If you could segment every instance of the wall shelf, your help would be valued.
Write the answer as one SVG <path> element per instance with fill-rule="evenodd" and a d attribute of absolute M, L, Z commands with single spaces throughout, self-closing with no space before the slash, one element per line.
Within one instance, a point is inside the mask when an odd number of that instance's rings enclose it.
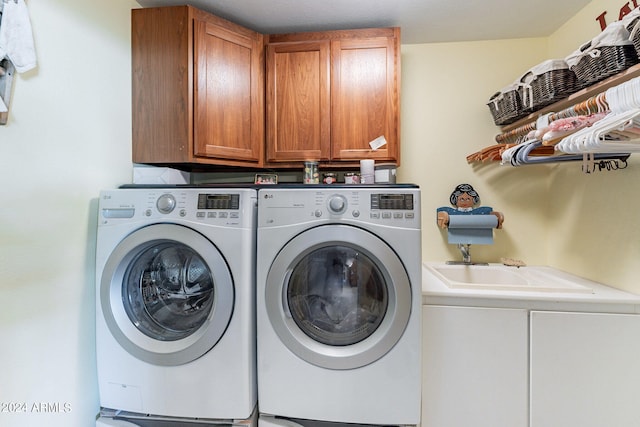
<path fill-rule="evenodd" d="M 501 127 L 501 131 L 504 133 L 511 131 L 520 127 L 536 121 L 538 117 L 551 112 L 557 112 L 568 108 L 578 103 L 582 102 L 611 88 L 632 79 L 636 77 L 640 77 L 640 63 L 602 81 L 574 93 L 562 100 L 534 112 L 525 117 L 520 119 L 513 123 Z"/>
<path fill-rule="evenodd" d="M 617 74 L 572 94 L 569 96 L 555 103 L 534 112 L 520 119 L 513 123 L 500 127 L 502 133 L 497 135 L 495 139 L 496 143 L 481 150 L 467 156 L 467 162 L 472 163 L 502 160 L 502 153 L 505 148 L 509 140 L 515 137 L 527 134 L 530 130 L 535 129 L 535 124 L 539 117 L 551 113 L 557 113 L 577 105 L 606 91 L 611 88 L 619 85 L 640 76 L 640 64 L 637 64 Z M 553 147 L 542 146 L 536 151 L 531 151 L 536 155 L 553 156 L 544 150 L 551 149 L 553 153 Z M 626 157 L 623 161 L 626 168 Z M 617 159 L 613 161 L 618 161 L 621 159 Z M 616 167 L 619 169 L 625 167 Z"/>

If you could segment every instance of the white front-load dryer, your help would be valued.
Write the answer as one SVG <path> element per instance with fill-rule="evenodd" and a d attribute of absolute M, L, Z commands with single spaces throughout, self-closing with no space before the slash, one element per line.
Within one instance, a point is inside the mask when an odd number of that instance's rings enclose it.
<path fill-rule="evenodd" d="M 376 425 L 414 425 L 419 423 L 421 375 L 421 253 L 420 190 L 414 185 L 374 186 L 283 186 L 260 189 L 258 197 L 257 284 L 258 393 L 261 425 L 316 425 L 322 422 Z"/>
<path fill-rule="evenodd" d="M 236 420 L 251 419 L 257 404 L 255 356 L 255 230 L 257 211 L 256 190 L 250 188 L 180 187 L 124 188 L 100 192 L 96 256 L 96 339 L 98 382 L 101 407 L 136 414 L 232 422 Z"/>

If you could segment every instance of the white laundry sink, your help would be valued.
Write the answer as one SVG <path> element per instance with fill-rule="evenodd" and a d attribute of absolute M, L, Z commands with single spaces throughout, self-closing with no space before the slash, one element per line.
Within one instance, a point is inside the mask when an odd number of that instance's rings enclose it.
<path fill-rule="evenodd" d="M 593 289 L 571 280 L 569 276 L 562 278 L 558 271 L 547 267 L 513 267 L 501 265 L 459 265 L 438 264 L 428 266 L 448 287 L 453 289 L 500 290 L 542 292 L 583 293 L 594 293 Z"/>

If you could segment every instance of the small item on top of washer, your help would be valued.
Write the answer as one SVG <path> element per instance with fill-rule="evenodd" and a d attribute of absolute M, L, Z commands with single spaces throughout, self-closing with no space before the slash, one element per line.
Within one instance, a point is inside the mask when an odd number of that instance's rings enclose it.
<path fill-rule="evenodd" d="M 321 181 L 325 184 L 332 184 L 336 182 L 337 182 L 337 177 L 336 173 L 330 172 L 325 172 L 327 173 L 323 173 L 323 181 Z"/>
<path fill-rule="evenodd" d="M 318 161 L 305 161 L 303 171 L 303 184 L 319 184 L 319 180 Z"/>
<path fill-rule="evenodd" d="M 396 165 L 392 163 L 381 163 L 375 165 L 375 170 L 374 174 L 375 178 L 375 183 L 390 184 L 396 184 Z"/>
<path fill-rule="evenodd" d="M 361 184 L 374 184 L 375 180 L 375 164 L 374 160 L 370 159 L 360 160 L 360 170 Z"/>
<path fill-rule="evenodd" d="M 345 185 L 346 184 L 359 184 L 360 182 L 360 174 L 356 172 L 348 172 L 344 174 Z"/>

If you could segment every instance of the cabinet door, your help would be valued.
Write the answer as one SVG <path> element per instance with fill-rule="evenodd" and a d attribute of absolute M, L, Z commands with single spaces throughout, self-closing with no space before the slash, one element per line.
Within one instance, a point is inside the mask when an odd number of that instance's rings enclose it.
<path fill-rule="evenodd" d="M 196 21 L 194 43 L 194 150 L 196 156 L 260 162 L 263 143 L 263 100 L 261 80 L 263 76 L 260 65 L 260 51 L 262 47 L 258 38 L 235 32 L 210 22 Z"/>
<path fill-rule="evenodd" d="M 345 39 L 332 41 L 332 85 L 331 89 L 332 103 L 332 148 L 331 157 L 336 160 L 350 160 L 368 158 L 379 160 L 398 161 L 399 129 L 399 76 L 400 70 L 399 37 L 381 37 L 366 39 Z M 384 136 L 388 144 L 375 151 L 370 150 L 369 142 L 380 136 Z"/>
<path fill-rule="evenodd" d="M 615 314 L 531 312 L 531 427 L 547 427 L 551 426 L 574 427 L 639 426 L 637 390 L 640 379 L 640 316 Z"/>
<path fill-rule="evenodd" d="M 309 42 L 277 43 L 267 45 L 267 85 L 267 160 L 271 162 L 286 161 L 329 160 L 330 130 L 329 41 Z"/>
<path fill-rule="evenodd" d="M 185 6 L 177 7 L 132 9 L 132 20 L 131 45 L 132 77 L 132 161 L 139 163 L 188 163 L 192 157 L 191 140 L 192 118 L 191 57 L 190 50 L 192 29 L 190 23 L 190 9 Z"/>
<path fill-rule="evenodd" d="M 436 306 L 423 306 L 423 382 L 422 427 L 526 427 L 528 423 L 528 347 L 527 336 L 528 314 L 525 309 L 502 309 Z"/>

